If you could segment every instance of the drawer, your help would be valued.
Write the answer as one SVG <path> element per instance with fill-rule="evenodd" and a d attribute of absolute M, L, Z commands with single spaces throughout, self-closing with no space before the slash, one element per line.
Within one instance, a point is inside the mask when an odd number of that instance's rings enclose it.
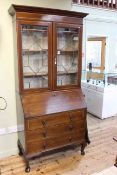
<path fill-rule="evenodd" d="M 44 139 L 46 137 L 46 133 L 45 129 L 39 129 L 37 130 L 27 131 L 25 132 L 26 136 L 26 140 L 27 142 L 31 142 L 36 140 L 40 141 Z"/>
<path fill-rule="evenodd" d="M 63 112 L 65 113 L 59 113 L 51 115 L 48 115 L 45 119 L 45 126 L 48 126 L 46 127 L 50 126 L 62 124 L 68 124 L 70 122 L 69 113 L 67 112 Z"/>
<path fill-rule="evenodd" d="M 82 120 L 81 122 L 77 121 L 78 122 L 70 122 L 68 123 L 70 124 L 64 125 L 63 124 L 50 127 L 49 127 L 45 130 L 47 131 L 46 134 L 47 132 L 47 137 L 51 138 L 60 136 L 61 138 L 62 135 L 69 134 L 72 132 L 77 132 L 82 129 L 83 130 L 84 129 L 85 131 L 86 126 L 85 128 L 85 124 Z"/>
<path fill-rule="evenodd" d="M 45 141 L 42 140 L 42 141 L 33 142 L 27 143 L 27 153 L 30 154 L 44 151 L 45 149 Z"/>
<path fill-rule="evenodd" d="M 69 137 L 63 137 L 65 138 L 61 137 L 57 137 L 55 138 L 50 139 L 50 138 L 40 141 L 36 141 L 30 142 L 27 143 L 27 153 L 29 154 L 33 153 L 42 152 L 53 149 L 63 147 L 65 145 L 69 144 Z"/>
<path fill-rule="evenodd" d="M 63 113 L 59 113 L 46 116 L 43 116 L 38 118 L 30 119 L 26 120 L 26 130 L 30 130 L 43 129 L 45 127 L 51 126 L 54 125 L 58 125 L 62 123 L 64 123 L 62 124 L 68 123 L 70 122 L 69 113 L 67 112 Z"/>
<path fill-rule="evenodd" d="M 84 111 L 72 111 L 68 114 L 70 115 L 70 119 L 73 121 L 77 121 L 78 119 L 78 121 L 82 120 L 85 121 L 85 118 Z"/>
<path fill-rule="evenodd" d="M 40 141 L 27 142 L 27 153 L 29 154 L 33 153 L 42 152 L 53 149 L 60 148 L 64 146 L 69 145 L 76 143 L 80 143 L 85 140 L 85 130 L 83 129 L 79 129 L 81 130 L 69 133 L 62 134 L 62 137 L 47 138 Z"/>
<path fill-rule="evenodd" d="M 76 132 L 73 131 L 70 136 L 69 138 L 70 142 L 74 142 L 72 143 L 76 142 L 80 142 L 81 140 L 85 140 L 85 138 L 86 130 L 83 128 L 80 129 L 75 131 Z"/>
<path fill-rule="evenodd" d="M 49 149 L 62 147 L 68 145 L 70 145 L 77 142 L 82 142 L 80 141 L 85 140 L 85 133 L 84 129 L 82 129 L 77 132 L 75 131 L 74 133 L 74 131 L 70 133 L 63 134 L 62 137 L 56 137 L 52 139 L 47 139 L 46 142 L 46 149 Z"/>
<path fill-rule="evenodd" d="M 73 127 L 74 128 L 81 129 L 82 128 L 86 128 L 86 121 L 82 119 L 83 120 L 78 120 L 74 121 L 76 120 L 71 120 L 71 124 Z"/>
<path fill-rule="evenodd" d="M 34 119 L 36 118 L 32 119 L 25 120 L 26 128 L 26 130 L 30 130 L 43 129 L 44 127 L 42 121 L 39 119 Z"/>
<path fill-rule="evenodd" d="M 74 131 L 79 130 L 80 126 L 79 128 L 77 124 L 75 127 L 75 122 L 73 125 L 70 121 L 69 124 L 64 125 L 64 124 L 54 126 L 50 127 L 48 127 L 46 131 L 47 131 L 47 137 L 52 138 L 58 137 L 62 137 L 63 135 L 71 133 L 72 131 L 76 132 Z"/>

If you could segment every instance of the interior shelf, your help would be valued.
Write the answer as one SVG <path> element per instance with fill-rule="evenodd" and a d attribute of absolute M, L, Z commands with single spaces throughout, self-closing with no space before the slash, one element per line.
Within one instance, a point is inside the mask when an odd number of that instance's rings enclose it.
<path fill-rule="evenodd" d="M 37 50 L 32 50 L 24 49 L 22 50 L 23 54 L 31 53 L 30 54 L 42 52 L 47 52 L 48 50 L 47 49 Z"/>
<path fill-rule="evenodd" d="M 28 32 L 32 31 L 31 32 L 33 31 L 34 32 L 47 32 L 47 30 L 43 30 L 35 29 L 22 29 L 22 32 L 30 31 Z"/>
<path fill-rule="evenodd" d="M 75 71 L 66 72 L 62 71 L 58 71 L 57 74 L 58 75 L 66 75 L 73 74 L 77 74 L 77 72 Z"/>
<path fill-rule="evenodd" d="M 34 77 L 43 76 L 47 76 L 48 74 L 48 72 L 44 72 L 36 73 L 36 74 L 28 72 L 29 73 L 25 73 L 22 75 L 26 78 Z M 58 70 L 57 75 L 63 75 L 67 74 L 65 75 L 72 74 L 77 74 L 77 72 L 75 71 L 66 72 L 64 71 L 59 71 Z"/>
<path fill-rule="evenodd" d="M 72 34 L 73 35 L 74 34 L 78 35 L 78 33 L 77 32 L 69 31 L 65 30 L 67 31 L 63 30 L 65 31 L 58 31 L 57 34 L 64 34 L 62 33 L 67 34 Z"/>
<path fill-rule="evenodd" d="M 78 53 L 78 50 L 59 50 L 58 49 L 57 54 L 63 53 L 62 54 L 66 53 L 64 54 L 69 53 L 67 54 L 74 53 Z"/>
<path fill-rule="evenodd" d="M 42 72 L 38 73 L 26 72 L 28 73 L 24 73 L 23 75 L 25 78 L 34 77 L 43 76 L 47 76 L 48 74 L 48 72 Z"/>

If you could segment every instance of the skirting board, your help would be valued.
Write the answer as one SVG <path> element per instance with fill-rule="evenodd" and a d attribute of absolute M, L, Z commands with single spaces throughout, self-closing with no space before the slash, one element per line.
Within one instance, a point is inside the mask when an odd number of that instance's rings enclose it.
<path fill-rule="evenodd" d="M 9 156 L 18 154 L 18 148 L 14 148 L 6 151 L 0 152 L 0 160 L 2 158 L 9 157 Z"/>
<path fill-rule="evenodd" d="M 24 130 L 24 126 L 22 125 L 13 125 L 15 126 L 10 126 L 6 128 L 0 128 L 0 136 L 3 135 L 11 134 L 12 133 L 16 133 Z"/>

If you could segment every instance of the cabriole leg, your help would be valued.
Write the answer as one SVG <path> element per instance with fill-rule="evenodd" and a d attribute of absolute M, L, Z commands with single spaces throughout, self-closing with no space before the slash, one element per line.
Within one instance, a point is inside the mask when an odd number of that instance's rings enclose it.
<path fill-rule="evenodd" d="M 116 158 L 114 166 L 116 166 L 117 168 L 117 155 Z"/>
<path fill-rule="evenodd" d="M 18 143 L 19 155 L 22 156 L 23 155 L 26 165 L 25 171 L 26 173 L 30 172 L 30 167 L 29 160 L 25 154 L 25 152 L 24 152 L 19 140 L 18 139 Z"/>
<path fill-rule="evenodd" d="M 19 154 L 18 152 L 19 156 L 21 156 L 23 155 L 22 148 L 20 146 L 19 141 L 18 142 L 18 146 Z"/>
<path fill-rule="evenodd" d="M 29 160 L 26 156 L 24 157 L 26 164 L 25 172 L 27 173 L 30 172 L 31 167 L 30 169 L 30 167 Z"/>
<path fill-rule="evenodd" d="M 30 168 L 29 164 L 27 165 L 26 166 L 25 171 L 26 173 L 30 172 Z"/>
<path fill-rule="evenodd" d="M 84 143 L 82 144 L 81 145 L 81 155 L 85 155 L 85 151 L 84 151 L 86 144 Z"/>
<path fill-rule="evenodd" d="M 88 128 L 86 131 L 86 135 L 85 135 L 87 143 L 90 144 L 90 142 L 88 134 Z"/>

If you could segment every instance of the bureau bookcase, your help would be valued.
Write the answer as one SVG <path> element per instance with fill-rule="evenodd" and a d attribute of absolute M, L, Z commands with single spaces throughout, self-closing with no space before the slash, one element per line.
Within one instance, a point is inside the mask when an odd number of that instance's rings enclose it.
<path fill-rule="evenodd" d="M 30 172 L 30 167 L 29 160 L 36 156 L 40 156 L 65 149 L 67 149 L 79 145 L 81 146 L 81 154 L 83 155 L 86 144 L 89 143 L 87 128 L 86 110 L 86 106 L 81 89 L 82 46 L 82 39 L 83 19 L 87 14 L 63 10 L 44 8 L 13 5 L 12 5 L 9 10 L 10 15 L 13 16 L 14 42 L 14 46 L 16 77 L 17 120 L 19 125 L 24 124 L 24 130 L 18 133 L 18 142 L 19 154 L 24 156 L 26 163 L 26 172 Z"/>

